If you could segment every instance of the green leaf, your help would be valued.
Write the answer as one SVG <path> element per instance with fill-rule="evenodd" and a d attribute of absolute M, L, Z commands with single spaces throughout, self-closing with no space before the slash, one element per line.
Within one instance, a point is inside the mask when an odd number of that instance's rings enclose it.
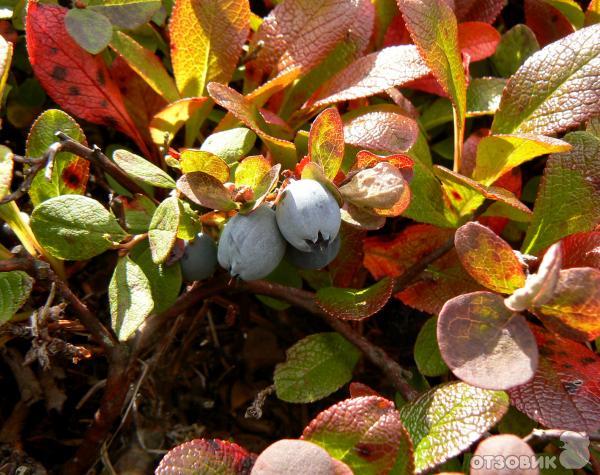
<path fill-rule="evenodd" d="M 302 279 L 299 274 L 298 269 L 284 259 L 280 263 L 277 268 L 266 277 L 265 280 L 287 286 L 293 288 L 302 288 Z M 274 298 L 261 295 L 256 295 L 257 298 L 266 305 L 277 310 L 284 310 L 290 307 L 288 303 L 279 299 Z"/>
<path fill-rule="evenodd" d="M 490 77 L 476 78 L 472 79 L 468 86 L 467 93 L 466 117 L 475 117 L 485 115 L 493 115 L 498 109 L 503 91 L 507 83 L 505 79 Z"/>
<path fill-rule="evenodd" d="M 201 230 L 201 224 L 199 220 L 198 215 L 192 208 L 188 202 L 180 201 L 182 208 L 180 218 L 179 227 L 177 231 L 177 237 L 184 240 L 190 240 L 196 237 L 196 236 Z"/>
<path fill-rule="evenodd" d="M 228 130 L 211 134 L 202 144 L 200 150 L 208 152 L 218 156 L 228 164 L 232 164 L 248 154 L 254 146 L 256 139 L 256 134 L 249 128 L 239 127 Z"/>
<path fill-rule="evenodd" d="M 539 45 L 534 33 L 530 28 L 523 24 L 517 24 L 503 35 L 494 55 L 490 59 L 500 76 L 507 78 L 513 75 L 519 68 L 527 58 L 539 50 Z"/>
<path fill-rule="evenodd" d="M 111 279 L 108 289 L 112 328 L 120 341 L 124 341 L 130 338 L 150 314 L 154 306 L 151 287 L 148 279 L 138 264 L 137 264 L 127 256 L 119 259 Z"/>
<path fill-rule="evenodd" d="M 600 179 L 600 139 L 586 132 L 573 132 L 565 136 L 564 140 L 574 146 L 570 152 L 551 155 L 548 159 L 534 208 L 532 221 L 528 229 L 522 248 L 523 252 L 535 254 L 564 237 L 574 233 L 593 230 L 600 221 L 600 193 L 598 184 Z"/>
<path fill-rule="evenodd" d="M 377 475 L 381 474 L 408 475 L 414 473 L 412 446 L 409 435 L 403 426 L 398 412 L 391 401 L 378 396 L 370 395 L 347 399 L 330 407 L 318 415 L 304 430 L 302 438 L 323 447 L 330 455 L 346 464 L 352 469 L 352 473 L 363 475 Z"/>
<path fill-rule="evenodd" d="M 600 113 L 600 91 L 597 87 L 600 76 L 600 42 L 596 40 L 600 34 L 600 25 L 594 25 L 582 29 L 548 45 L 528 59 L 511 79 L 505 90 L 491 129 L 493 134 L 532 133 L 552 135 L 569 129 Z"/>
<path fill-rule="evenodd" d="M 66 195 L 58 197 L 51 198 L 37 206 L 34 210 L 31 217 L 31 227 L 40 244 L 55 257 L 70 260 L 83 260 L 91 258 L 111 248 L 126 237 L 127 233 L 120 227 L 115 217 L 104 208 L 98 201 L 84 196 L 72 195 Z"/>
<path fill-rule="evenodd" d="M 360 290 L 331 287 L 319 289 L 316 295 L 316 302 L 319 307 L 331 315 L 341 319 L 354 320 L 361 320 L 373 315 L 383 308 L 391 296 L 394 284 L 393 279 L 385 278 L 365 289 Z"/>
<path fill-rule="evenodd" d="M 151 199 L 144 195 L 136 194 L 133 198 L 123 197 L 118 197 L 115 201 L 122 206 L 124 217 L 124 224 L 131 234 L 139 234 L 147 232 L 153 215 L 157 207 Z"/>
<path fill-rule="evenodd" d="M 120 31 L 115 31 L 110 42 L 110 47 L 125 60 L 130 67 L 157 93 L 163 97 L 169 103 L 181 99 L 174 81 L 168 73 L 159 58 L 151 51 L 145 48 L 128 35 Z"/>
<path fill-rule="evenodd" d="M 350 343 L 337 333 L 317 333 L 304 338 L 289 349 L 286 354 L 286 362 L 277 365 L 274 375 L 274 380 L 277 396 L 282 400 L 295 403 L 306 403 L 315 401 L 323 398 L 334 392 L 349 381 L 361 353 Z"/>
<path fill-rule="evenodd" d="M 180 291 L 182 283 L 182 276 L 179 262 L 169 266 L 153 263 L 150 247 L 146 241 L 135 246 L 129 255 L 130 259 L 140 268 L 145 275 L 149 283 L 154 304 L 153 313 L 158 314 L 172 306 L 176 301 Z"/>
<path fill-rule="evenodd" d="M 175 188 L 176 184 L 174 180 L 165 172 L 158 167 L 142 157 L 123 149 L 118 149 L 113 154 L 113 159 L 115 163 L 133 178 L 143 183 L 160 188 Z"/>
<path fill-rule="evenodd" d="M 427 320 L 419 332 L 417 336 L 414 348 L 414 358 L 419 372 L 425 376 L 434 377 L 441 376 L 447 373 L 449 368 L 443 360 L 441 356 L 436 334 L 437 318 L 434 316 Z"/>
<path fill-rule="evenodd" d="M 10 193 L 13 174 L 13 169 L 14 165 L 13 154 L 11 150 L 7 147 L 3 145 L 0 145 L 0 199 Z"/>
<path fill-rule="evenodd" d="M 172 63 L 176 82 L 182 97 L 205 96 L 206 86 L 212 81 L 224 84 L 229 83 L 236 67 L 249 31 L 249 19 L 250 15 L 249 2 L 245 0 L 178 0 L 174 7 L 169 27 Z"/>
<path fill-rule="evenodd" d="M 201 172 L 193 172 L 183 175 L 177 182 L 177 189 L 184 195 L 193 202 L 199 205 L 207 208 L 225 211 L 229 211 L 236 208 L 236 203 L 232 200 L 231 193 L 225 188 L 221 182 L 211 175 Z"/>
<path fill-rule="evenodd" d="M 228 165 L 218 156 L 206 151 L 190 149 L 182 151 L 180 158 L 180 165 L 183 173 L 190 173 L 200 171 L 217 178 L 220 182 L 224 183 L 228 181 L 230 176 L 230 171 Z"/>
<path fill-rule="evenodd" d="M 401 418 L 413 441 L 416 473 L 420 473 L 431 469 L 457 455 L 466 449 L 496 424 L 508 410 L 509 404 L 508 396 L 503 391 L 494 391 L 477 388 L 461 382 L 455 382 L 439 386 L 428 391 L 415 400 L 406 404 L 400 408 Z"/>
<path fill-rule="evenodd" d="M 311 160 L 321 165 L 327 178 L 334 179 L 340 168 L 344 155 L 344 137 L 343 124 L 337 108 L 333 107 L 324 111 L 316 118 L 312 124 L 309 137 L 309 152 Z"/>
<path fill-rule="evenodd" d="M 483 138 L 479 143 L 477 151 L 476 165 L 472 173 L 473 179 L 485 185 L 490 185 L 507 172 L 527 161 L 544 154 L 564 152 L 570 150 L 571 146 L 564 141 L 540 135 L 526 134 L 519 135 L 494 135 Z"/>
<path fill-rule="evenodd" d="M 271 168 L 269 160 L 262 156 L 251 156 L 253 157 L 248 157 L 241 161 L 235 170 L 235 183 L 236 187 L 247 186 L 253 189 L 255 189 L 261 181 L 264 176 L 268 173 Z"/>
<path fill-rule="evenodd" d="M 59 152 L 55 157 L 51 178 L 48 182 L 43 171 L 39 172 L 33 180 L 29 193 L 32 202 L 35 206 L 52 197 L 69 194 L 84 194 L 89 174 L 89 162 L 71 153 L 65 152 Z M 27 139 L 26 150 L 26 156 L 30 158 L 41 158 L 49 147 L 58 140 L 54 134 L 60 130 L 73 139 L 85 144 L 85 137 L 82 130 L 74 119 L 61 110 L 51 109 L 41 114 L 32 125 Z"/>
<path fill-rule="evenodd" d="M 155 264 L 162 264 L 167 260 L 175 243 L 182 210 L 178 197 L 169 197 L 162 202 L 157 208 L 151 220 L 148 235 L 149 242 L 152 255 L 152 259 Z"/>
<path fill-rule="evenodd" d="M 18 310 L 27 300 L 31 292 L 34 280 L 29 275 L 22 271 L 0 272 L 0 325 L 9 321 Z"/>
<path fill-rule="evenodd" d="M 555 8 L 560 11 L 575 28 L 576 29 L 581 29 L 584 25 L 584 14 L 580 6 L 573 0 L 543 0 L 547 3 Z"/>
<path fill-rule="evenodd" d="M 451 7 L 443 0 L 398 0 L 398 6 L 403 15 L 406 26 L 421 55 L 444 91 L 448 94 L 454 106 L 455 114 L 455 137 L 462 141 L 464 133 L 464 125 L 467 101 L 466 97 L 467 85 L 462 59 L 458 44 L 458 30 L 457 21 Z"/>
<path fill-rule="evenodd" d="M 124 29 L 136 29 L 149 21 L 152 17 L 160 8 L 161 4 L 161 0 L 85 0 L 89 10 L 95 11 L 102 14 L 110 19 L 111 23 L 117 27 Z"/>
<path fill-rule="evenodd" d="M 92 54 L 97 54 L 104 50 L 108 45 L 112 36 L 112 24 L 106 16 L 89 9 L 81 9 L 75 8 L 67 11 L 65 18 L 65 25 L 69 34 L 83 49 Z"/>

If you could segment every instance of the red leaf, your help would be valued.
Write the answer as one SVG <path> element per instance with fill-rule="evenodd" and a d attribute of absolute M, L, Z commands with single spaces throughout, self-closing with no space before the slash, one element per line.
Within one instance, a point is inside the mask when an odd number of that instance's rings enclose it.
<path fill-rule="evenodd" d="M 64 23 L 64 16 L 68 10 L 60 6 L 41 4 L 31 0 L 27 8 L 26 35 L 29 57 L 35 74 L 50 97 L 66 111 L 90 122 L 115 128 L 130 136 L 145 154 L 149 154 L 148 149 L 126 109 L 120 92 L 101 57 L 91 55 L 77 45 L 67 32 Z"/>
<path fill-rule="evenodd" d="M 600 270 L 600 231 L 593 231 L 573 234 L 567 237 L 562 241 L 563 261 L 563 268 L 580 267 L 593 267 Z"/>
<path fill-rule="evenodd" d="M 501 35 L 496 29 L 487 23 L 479 22 L 466 22 L 458 25 L 458 36 L 459 46 L 463 55 L 467 53 L 470 57 L 471 62 L 479 61 L 489 57 L 494 54 L 500 41 Z"/>
<path fill-rule="evenodd" d="M 476 163 L 476 154 L 479 143 L 482 139 L 490 134 L 490 130 L 486 128 L 481 128 L 471 133 L 464 143 L 461 167 L 460 173 L 465 176 L 471 177 Z"/>
<path fill-rule="evenodd" d="M 534 32 L 541 47 L 553 42 L 574 32 L 574 28 L 566 17 L 559 10 L 542 0 L 525 0 L 524 4 L 526 24 Z"/>
<path fill-rule="evenodd" d="M 508 391 L 513 405 L 532 419 L 547 427 L 567 430 L 592 432 L 600 428 L 600 357 L 583 345 L 548 332 L 538 327 L 532 327 L 540 350 L 538 369 L 532 381 Z"/>
<path fill-rule="evenodd" d="M 366 276 L 363 266 L 363 241 L 366 233 L 343 223 L 340 232 L 342 241 L 340 250 L 337 257 L 328 267 L 332 280 L 333 285 L 337 287 L 352 288 L 360 288 L 363 286 Z"/>
<path fill-rule="evenodd" d="M 161 461 L 156 471 L 156 475 L 179 475 L 183 473 L 234 473 L 238 475 L 249 475 L 256 457 L 237 444 L 217 439 L 194 439 L 170 450 Z"/>
<path fill-rule="evenodd" d="M 349 390 L 351 398 L 354 398 L 364 396 L 380 396 L 380 394 L 376 391 L 367 385 L 359 382 L 352 382 L 349 386 Z"/>
<path fill-rule="evenodd" d="M 506 4 L 508 0 L 455 0 L 455 12 L 459 21 L 479 21 L 492 24 Z"/>
<path fill-rule="evenodd" d="M 385 47 L 397 45 L 412 44 L 412 39 L 407 29 L 403 18 L 401 14 L 397 14 L 393 19 L 388 27 L 384 37 L 384 42 L 383 46 Z"/>

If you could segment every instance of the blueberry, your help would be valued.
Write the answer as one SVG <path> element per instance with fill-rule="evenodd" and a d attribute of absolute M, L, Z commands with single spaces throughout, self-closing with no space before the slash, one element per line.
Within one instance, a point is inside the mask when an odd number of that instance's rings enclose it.
<path fill-rule="evenodd" d="M 286 256 L 288 261 L 298 267 L 304 269 L 320 269 L 326 266 L 333 261 L 339 252 L 341 244 L 340 234 L 335 239 L 321 248 L 316 248 L 309 252 L 300 251 L 292 246 L 288 246 Z"/>
<path fill-rule="evenodd" d="M 248 215 L 237 214 L 225 226 L 220 239 L 218 249 L 218 260 L 220 265 L 229 271 L 232 276 L 239 277 L 244 280 L 255 280 L 263 278 L 270 274 L 278 265 L 284 256 L 286 245 L 277 225 L 274 211 L 267 206 L 261 206 Z"/>
<path fill-rule="evenodd" d="M 291 183 L 284 191 L 276 210 L 277 223 L 285 239 L 298 250 L 306 252 L 321 248 L 329 242 L 334 240 L 338 234 L 341 223 L 341 215 L 339 206 L 332 194 L 328 191 L 317 180 L 303 179 Z"/>
<path fill-rule="evenodd" d="M 208 278 L 214 273 L 217 263 L 217 246 L 213 239 L 209 236 L 200 232 L 192 241 L 186 243 L 184 252 L 180 262 L 184 281 L 189 281 L 202 280 Z"/>

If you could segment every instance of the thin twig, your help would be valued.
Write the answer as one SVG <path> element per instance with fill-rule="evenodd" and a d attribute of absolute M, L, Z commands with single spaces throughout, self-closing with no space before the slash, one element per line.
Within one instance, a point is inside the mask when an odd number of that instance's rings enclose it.
<path fill-rule="evenodd" d="M 387 375 L 395 389 L 399 391 L 405 399 L 410 400 L 414 399 L 418 393 L 406 380 L 411 373 L 403 368 L 386 354 L 384 350 L 370 342 L 364 337 L 353 330 L 350 325 L 323 311 L 316 303 L 315 295 L 307 291 L 291 288 L 275 283 L 264 281 L 254 281 L 250 282 L 235 282 L 231 284 L 235 289 L 248 291 L 281 299 L 321 317 L 333 328 L 361 350 L 370 361 L 377 366 Z"/>
<path fill-rule="evenodd" d="M 531 433 L 524 437 L 523 436 L 523 441 L 530 444 L 533 443 L 545 443 L 550 442 L 557 439 L 560 439 L 563 434 L 576 431 L 570 431 L 558 429 L 542 429 L 534 428 Z M 582 432 L 583 437 L 587 437 L 588 441 L 600 442 L 600 434 L 591 434 Z"/>
<path fill-rule="evenodd" d="M 61 140 L 61 150 L 73 153 L 99 166 L 104 171 L 114 178 L 117 182 L 131 192 L 145 195 L 154 201 L 154 198 L 152 197 L 122 169 L 112 161 L 96 146 L 91 149 L 71 138 L 63 132 L 57 132 L 55 135 Z"/>

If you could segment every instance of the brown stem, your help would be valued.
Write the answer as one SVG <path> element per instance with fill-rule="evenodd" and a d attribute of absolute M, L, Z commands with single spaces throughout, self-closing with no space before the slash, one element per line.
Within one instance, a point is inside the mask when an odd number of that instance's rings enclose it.
<path fill-rule="evenodd" d="M 532 432 L 523 438 L 523 441 L 527 443 L 546 443 L 558 439 L 566 432 L 574 432 L 558 429 L 540 429 L 534 428 Z M 600 434 L 592 434 L 582 433 L 587 437 L 589 441 L 600 442 Z"/>
<path fill-rule="evenodd" d="M 274 297 L 288 302 L 321 317 L 333 328 L 361 350 L 370 361 L 381 369 L 390 380 L 395 389 L 399 391 L 405 399 L 412 400 L 418 395 L 417 391 L 411 387 L 406 378 L 410 373 L 387 355 L 384 350 L 370 342 L 364 337 L 353 330 L 348 324 L 325 312 L 316 304 L 315 295 L 307 291 L 292 288 L 266 281 L 253 281 L 251 282 L 238 282 L 234 284 L 236 289 L 249 291 L 259 294 Z"/>
<path fill-rule="evenodd" d="M 154 200 L 148 193 L 123 170 L 111 160 L 96 146 L 91 149 L 80 143 L 74 140 L 62 132 L 57 132 L 56 135 L 61 141 L 61 150 L 70 152 L 82 157 L 87 160 L 99 166 L 104 171 L 110 175 L 121 185 L 131 192 L 144 195 Z"/>

